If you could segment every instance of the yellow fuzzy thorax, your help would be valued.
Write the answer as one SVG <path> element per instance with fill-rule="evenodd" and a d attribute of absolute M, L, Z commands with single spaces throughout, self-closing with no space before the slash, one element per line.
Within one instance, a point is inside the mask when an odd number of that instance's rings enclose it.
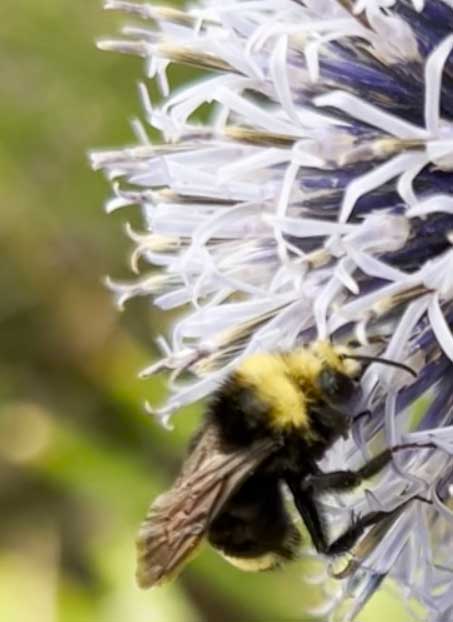
<path fill-rule="evenodd" d="M 310 423 L 308 413 L 310 403 L 322 399 L 318 381 L 322 369 L 328 367 L 352 377 L 358 372 L 358 364 L 353 361 L 343 359 L 341 355 L 347 352 L 347 348 L 332 345 L 325 341 L 316 341 L 311 344 L 287 353 L 257 353 L 246 358 L 239 366 L 236 373 L 240 380 L 241 384 L 253 388 L 260 400 L 269 407 L 270 425 L 281 430 L 291 428 L 308 430 Z"/>

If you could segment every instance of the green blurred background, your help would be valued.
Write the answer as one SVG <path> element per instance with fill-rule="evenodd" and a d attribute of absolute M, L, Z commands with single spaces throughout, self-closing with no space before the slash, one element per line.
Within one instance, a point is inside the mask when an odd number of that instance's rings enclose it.
<path fill-rule="evenodd" d="M 302 620 L 306 604 L 316 604 L 316 590 L 305 583 L 302 562 L 278 573 L 244 576 L 207 549 L 174 584 L 149 592 L 140 592 L 134 583 L 134 537 L 151 499 L 171 481 L 198 414 L 195 409 L 178 417 L 174 433 L 165 432 L 143 412 L 143 400 L 160 401 L 165 397 L 163 379 L 137 381 L 137 372 L 155 356 L 153 340 L 172 318 L 160 316 L 143 298 L 132 301 L 121 315 L 101 282 L 106 273 L 120 279 L 130 276 L 127 260 L 131 247 L 123 231 L 126 220 L 140 227 L 133 207 L 107 216 L 101 207 L 110 190 L 101 175 L 90 172 L 85 153 L 93 147 L 113 147 L 134 141 L 128 120 L 141 114 L 135 84 L 142 75 L 141 60 L 96 51 L 94 39 L 116 32 L 124 18 L 101 11 L 101 0 L 3 0 L 0 24 L 0 62 L 2 85 L 0 104 L 0 249 L 0 619 L 9 622 L 193 622 L 203 621 L 236 622 Z M 375 597 L 360 620 L 371 622 L 384 614 L 406 619 L 395 600 L 386 595 Z M 173 80 L 187 79 L 187 70 L 173 70 Z"/>

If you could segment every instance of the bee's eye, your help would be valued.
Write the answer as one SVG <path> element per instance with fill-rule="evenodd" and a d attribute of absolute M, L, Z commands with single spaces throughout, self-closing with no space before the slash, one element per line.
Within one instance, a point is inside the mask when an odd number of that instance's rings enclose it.
<path fill-rule="evenodd" d="M 355 382 L 348 376 L 329 367 L 325 367 L 321 372 L 319 378 L 319 385 L 321 392 L 329 401 L 346 402 L 350 400 L 353 396 L 357 386 Z"/>

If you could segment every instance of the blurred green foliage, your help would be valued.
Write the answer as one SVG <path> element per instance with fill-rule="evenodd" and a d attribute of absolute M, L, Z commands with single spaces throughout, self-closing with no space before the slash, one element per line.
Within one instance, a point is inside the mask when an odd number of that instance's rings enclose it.
<path fill-rule="evenodd" d="M 303 583 L 304 565 L 296 563 L 286 571 L 254 576 L 242 574 L 206 550 L 173 585 L 147 593 L 137 590 L 134 579 L 134 537 L 149 502 L 173 477 L 188 436 L 198 416 L 195 409 L 179 417 L 173 434 L 163 431 L 142 411 L 143 400 L 161 401 L 165 393 L 160 379 L 138 382 L 136 373 L 153 358 L 153 339 L 171 318 L 161 316 L 144 300 L 131 301 L 125 314 L 119 315 L 101 281 L 106 272 L 123 279 L 129 274 L 126 258 L 131 249 L 122 230 L 127 219 L 140 226 L 133 208 L 107 217 L 100 207 L 109 194 L 106 182 L 89 170 L 86 154 L 89 148 L 117 146 L 134 141 L 128 119 L 141 114 L 133 79 L 141 77 L 141 61 L 96 51 L 94 39 L 115 32 L 123 17 L 102 12 L 100 0 L 77 2 L 66 0 L 3 0 L 0 24 L 0 63 L 3 91 L 0 103 L 1 247 L 0 282 L 0 619 L 10 622 L 125 622 L 260 621 L 303 620 L 305 603 L 314 604 L 313 589 Z M 403 618 L 396 602 L 376 597 L 360 620 L 370 622 L 385 613 Z M 174 81 L 186 80 L 187 72 L 173 71 Z"/>

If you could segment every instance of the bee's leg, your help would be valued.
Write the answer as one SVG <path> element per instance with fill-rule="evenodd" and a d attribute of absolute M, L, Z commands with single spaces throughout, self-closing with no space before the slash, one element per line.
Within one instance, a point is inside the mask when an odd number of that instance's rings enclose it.
<path fill-rule="evenodd" d="M 330 555 L 335 555 L 344 553 L 348 551 L 352 548 L 363 533 L 365 529 L 385 519 L 394 515 L 396 517 L 403 510 L 405 506 L 415 500 L 421 501 L 425 503 L 431 504 L 432 502 L 425 498 L 418 495 L 413 496 L 392 510 L 387 511 L 381 510 L 370 512 L 362 516 L 357 516 L 353 517 L 350 527 L 327 547 L 325 554 Z"/>
<path fill-rule="evenodd" d="M 321 472 L 316 474 L 309 474 L 302 480 L 302 487 L 314 490 L 318 493 L 330 490 L 349 490 L 359 485 L 363 480 L 371 477 L 380 471 L 391 461 L 392 455 L 392 451 L 388 449 L 378 454 L 363 466 L 356 471 L 348 470 L 334 471 L 325 473 Z"/>
<path fill-rule="evenodd" d="M 315 490 L 303 489 L 299 478 L 292 476 L 287 476 L 285 479 L 293 495 L 295 505 L 311 537 L 313 545 L 318 552 L 323 554 L 330 555 L 338 554 L 349 550 L 367 527 L 384 518 L 389 513 L 383 512 L 373 512 L 362 517 L 353 519 L 352 525 L 336 540 L 329 545 L 324 516 L 315 496 Z"/>
<path fill-rule="evenodd" d="M 323 514 L 317 503 L 312 491 L 302 489 L 300 478 L 293 475 L 286 475 L 285 480 L 292 493 L 295 505 L 311 537 L 314 546 L 319 553 L 326 553 L 328 549 L 328 544 L 327 531 Z"/>
<path fill-rule="evenodd" d="M 407 504 L 414 500 L 419 500 L 425 502 L 432 503 L 425 498 L 415 495 L 392 510 L 388 511 L 380 510 L 371 512 L 363 516 L 357 516 L 353 517 L 352 523 L 346 531 L 330 544 L 328 543 L 327 530 L 323 513 L 317 501 L 315 491 L 301 488 L 300 479 L 293 476 L 287 476 L 285 479 L 293 495 L 295 505 L 312 539 L 312 543 L 318 552 L 328 555 L 334 555 L 344 553 L 351 549 L 366 529 L 386 518 L 399 513 Z"/>
<path fill-rule="evenodd" d="M 328 546 L 325 552 L 328 555 L 336 555 L 345 553 L 352 548 L 363 533 L 367 527 L 371 526 L 397 512 L 395 511 L 400 509 L 399 507 L 391 511 L 373 511 L 363 516 L 353 517 L 350 527 L 341 535 Z"/>
<path fill-rule="evenodd" d="M 350 470 L 334 471 L 326 473 L 321 472 L 313 474 L 308 474 L 303 480 L 302 487 L 315 490 L 317 493 L 329 490 L 349 490 L 359 485 L 362 481 L 375 475 L 381 471 L 391 460 L 394 453 L 401 450 L 420 448 L 431 448 L 436 447 L 430 443 L 425 444 L 405 444 L 396 446 L 385 450 L 375 456 L 359 469 L 355 471 Z"/>

